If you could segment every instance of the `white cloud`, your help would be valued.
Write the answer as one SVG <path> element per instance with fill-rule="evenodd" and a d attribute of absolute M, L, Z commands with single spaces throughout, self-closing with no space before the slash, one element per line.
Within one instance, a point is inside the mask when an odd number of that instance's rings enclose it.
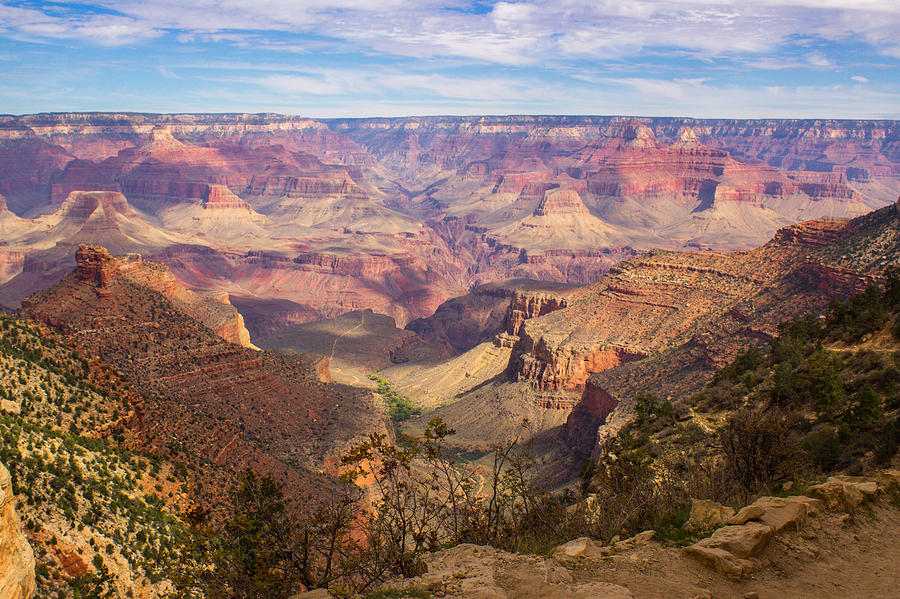
<path fill-rule="evenodd" d="M 29 30 L 32 34 L 53 37 L 76 36 L 111 44 L 158 34 L 160 30 L 173 30 L 190 35 L 207 35 L 206 40 L 240 44 L 241 40 L 229 39 L 228 34 L 245 36 L 247 32 L 314 33 L 350 44 L 362 44 L 376 51 L 423 58 L 458 57 L 496 63 L 517 65 L 557 60 L 559 56 L 602 60 L 634 55 L 649 47 L 673 47 L 711 57 L 739 54 L 764 54 L 797 37 L 816 36 L 826 39 L 856 39 L 873 44 L 888 57 L 900 52 L 895 38 L 900 22 L 897 0 L 685 0 L 537 0 L 497 2 L 487 14 L 447 9 L 468 6 L 471 0 L 455 0 L 449 4 L 435 0 L 254 0 L 83 0 L 85 6 L 98 5 L 117 11 L 120 15 L 95 15 L 88 20 L 104 20 L 105 24 L 78 23 L 76 18 L 0 5 L 0 20 L 7 28 Z M 304 47 L 286 43 L 281 48 L 302 53 Z"/>
<path fill-rule="evenodd" d="M 857 75 L 855 76 L 851 76 L 851 80 L 856 81 L 856 82 L 866 84 L 864 83 L 869 83 L 870 80 L 866 77 Z"/>

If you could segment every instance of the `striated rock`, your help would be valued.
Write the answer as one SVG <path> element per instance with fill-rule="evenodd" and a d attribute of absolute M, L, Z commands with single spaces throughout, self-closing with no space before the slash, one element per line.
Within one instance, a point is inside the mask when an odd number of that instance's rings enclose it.
<path fill-rule="evenodd" d="M 75 278 L 99 289 L 106 289 L 118 272 L 118 262 L 111 256 L 106 248 L 80 244 L 76 253 L 76 265 Z"/>
<path fill-rule="evenodd" d="M 35 590 L 35 560 L 34 553 L 22 531 L 20 522 L 14 510 L 15 499 L 8 470 L 0 463 L 0 599 L 31 599 Z"/>
<path fill-rule="evenodd" d="M 742 525 L 752 520 L 760 520 L 762 516 L 766 513 L 765 509 L 759 505 L 752 505 L 744 507 L 728 519 L 725 523 L 731 525 Z"/>
<path fill-rule="evenodd" d="M 259 474 L 271 474 L 283 484 L 290 497 L 320 497 L 322 488 L 332 484 L 324 472 L 337 472 L 339 459 L 362 434 L 386 431 L 386 422 L 366 391 L 349 387 L 323 384 L 323 366 L 320 359 L 255 351 L 227 342 L 199 321 L 188 316 L 165 296 L 128 278 L 153 275 L 144 263 L 131 256 L 118 265 L 116 275 L 107 277 L 103 294 L 97 294 L 94 286 L 74 276 L 28 299 L 20 314 L 56 327 L 68 344 L 87 356 L 100 356 L 138 389 L 144 398 L 141 421 L 133 434 L 143 448 L 186 465 L 199 503 L 219 508 L 228 485 L 227 472 L 251 468 Z M 103 258 L 87 262 L 113 265 L 98 249 L 85 248 L 84 255 Z"/>
<path fill-rule="evenodd" d="M 803 496 L 790 496 L 785 498 L 775 497 L 761 497 L 752 504 L 743 508 L 732 520 L 741 521 L 757 520 L 768 526 L 773 527 L 777 533 L 787 529 L 799 530 L 806 522 L 807 518 L 821 513 L 823 505 L 819 500 Z"/>
<path fill-rule="evenodd" d="M 115 259 L 104 247 L 81 244 L 76 253 L 75 279 L 90 284 L 98 293 L 104 293 L 114 278 L 121 276 L 130 281 L 164 295 L 186 314 L 202 322 L 225 340 L 248 348 L 250 344 L 249 334 L 243 324 L 243 319 L 234 307 L 229 304 L 227 294 L 209 295 L 198 294 L 180 285 L 167 267 L 142 260 L 139 254 L 129 254 Z"/>

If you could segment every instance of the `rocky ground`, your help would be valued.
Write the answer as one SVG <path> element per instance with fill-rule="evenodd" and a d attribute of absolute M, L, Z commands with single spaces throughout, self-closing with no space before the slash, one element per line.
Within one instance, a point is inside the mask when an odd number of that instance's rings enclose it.
<path fill-rule="evenodd" d="M 655 539 L 652 530 L 604 547 L 588 539 L 576 539 L 556 549 L 550 557 L 514 554 L 487 547 L 466 544 L 426 556 L 428 572 L 416 578 L 392 583 L 370 597 L 440 597 L 466 599 L 549 599 L 562 597 L 584 599 L 771 599 L 781 598 L 860 599 L 874 597 L 897 597 L 897 565 L 900 561 L 900 545 L 896 541 L 900 528 L 900 471 L 892 471 L 874 478 L 833 478 L 806 491 L 809 496 L 763 497 L 738 512 L 726 507 L 725 516 L 710 509 L 709 502 L 696 502 L 689 524 L 705 527 L 704 532 L 713 534 L 682 550 L 664 540 Z M 724 560 L 736 559 L 746 562 L 740 573 L 716 567 Z M 697 547 L 716 547 L 717 555 L 712 561 L 697 555 Z M 328 598 L 322 590 L 305 597 Z"/>

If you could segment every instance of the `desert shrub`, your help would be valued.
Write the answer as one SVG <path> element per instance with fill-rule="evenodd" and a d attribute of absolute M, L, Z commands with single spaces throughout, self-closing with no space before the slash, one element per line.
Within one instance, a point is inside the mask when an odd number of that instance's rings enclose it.
<path fill-rule="evenodd" d="M 764 365 L 764 357 L 762 353 L 759 349 L 754 347 L 749 349 L 735 357 L 735 359 L 727 366 L 719 370 L 713 378 L 712 382 L 716 383 L 720 381 L 726 380 L 734 382 L 739 381 L 747 374 L 759 368 Z"/>
<path fill-rule="evenodd" d="M 826 426 L 809 434 L 802 440 L 801 445 L 812 465 L 822 472 L 829 472 L 837 466 L 842 454 L 842 447 L 836 429 L 830 426 Z"/>
<path fill-rule="evenodd" d="M 355 503 L 345 492 L 335 491 L 322 506 L 306 514 L 287 507 L 280 485 L 270 477 L 259 478 L 247 470 L 233 491 L 230 511 L 222 526 L 212 526 L 206 511 L 195 509 L 184 516 L 190 525 L 177 540 L 178 552 L 166 567 L 166 574 L 177 588 L 176 597 L 239 598 L 287 598 L 302 588 L 320 588 L 346 577 L 346 565 L 358 547 L 351 535 L 355 519 Z"/>
<path fill-rule="evenodd" d="M 796 448 L 791 440 L 791 432 L 785 412 L 772 410 L 760 413 L 745 409 L 732 414 L 719 431 L 719 441 L 727 459 L 728 466 L 732 476 L 748 490 L 769 485 L 788 472 L 795 455 Z"/>
<path fill-rule="evenodd" d="M 878 330 L 884 325 L 890 301 L 886 296 L 885 291 L 875 283 L 871 283 L 864 292 L 858 294 L 847 300 L 834 300 L 829 306 L 829 312 L 827 316 L 827 326 L 831 337 L 849 343 L 858 341 L 865 336 Z"/>
<path fill-rule="evenodd" d="M 847 420 L 850 425 L 856 429 L 870 429 L 884 418 L 883 405 L 882 399 L 874 390 L 871 386 L 867 386 L 862 392 L 858 401 L 855 405 L 850 408 Z"/>
<path fill-rule="evenodd" d="M 772 396 L 772 400 L 781 407 L 785 407 L 796 399 L 797 395 L 794 382 L 795 378 L 794 374 L 794 370 L 789 362 L 781 362 L 776 365 L 773 373 Z"/>

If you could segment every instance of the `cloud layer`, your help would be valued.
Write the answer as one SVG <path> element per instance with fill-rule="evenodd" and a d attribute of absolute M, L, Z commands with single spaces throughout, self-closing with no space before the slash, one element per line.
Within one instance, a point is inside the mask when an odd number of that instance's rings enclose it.
<path fill-rule="evenodd" d="M 98 0 L 63 4 L 26 2 L 0 4 L 0 95 L 10 112 L 54 109 L 107 109 L 111 106 L 85 106 L 70 67 L 77 63 L 84 87 L 106 91 L 104 102 L 124 101 L 123 109 L 179 108 L 217 110 L 275 109 L 295 112 L 365 114 L 365 109 L 401 114 L 449 112 L 618 112 L 709 115 L 733 110 L 733 116 L 897 116 L 900 112 L 897 99 L 900 76 L 900 11 L 895 0 L 568 0 L 408 2 L 403 0 Z M 39 89 L 50 95 L 30 108 L 22 104 L 22 89 L 59 69 L 76 94 L 56 95 L 44 80 Z M 17 75 L 20 86 L 3 83 Z M 63 98 L 70 104 L 49 106 Z M 730 107 L 709 102 L 730 101 Z"/>

